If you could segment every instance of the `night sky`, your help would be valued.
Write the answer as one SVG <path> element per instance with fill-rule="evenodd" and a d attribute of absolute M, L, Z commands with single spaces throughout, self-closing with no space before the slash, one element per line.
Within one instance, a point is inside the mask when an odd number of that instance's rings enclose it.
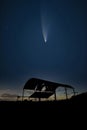
<path fill-rule="evenodd" d="M 87 90 L 87 4 L 86 0 L 1 0 L 0 3 L 0 93 L 9 90 L 17 92 L 21 91 L 24 85 L 29 78 L 35 77 L 61 83 L 69 84 L 75 87 L 77 91 L 82 92 Z M 44 37 L 46 35 L 46 42 L 45 44 Z"/>

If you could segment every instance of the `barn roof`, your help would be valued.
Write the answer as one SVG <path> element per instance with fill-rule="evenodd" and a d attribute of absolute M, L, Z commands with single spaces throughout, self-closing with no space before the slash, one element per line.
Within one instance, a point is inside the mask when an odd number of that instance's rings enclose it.
<path fill-rule="evenodd" d="M 57 83 L 45 80 L 36 78 L 32 78 L 28 80 L 24 86 L 23 90 L 24 89 L 29 90 L 35 90 L 40 91 L 44 88 L 42 87 L 46 87 L 45 90 L 45 91 L 49 91 L 54 92 L 58 87 L 62 87 L 69 88 L 73 89 L 73 87 L 69 85 L 65 84 Z"/>

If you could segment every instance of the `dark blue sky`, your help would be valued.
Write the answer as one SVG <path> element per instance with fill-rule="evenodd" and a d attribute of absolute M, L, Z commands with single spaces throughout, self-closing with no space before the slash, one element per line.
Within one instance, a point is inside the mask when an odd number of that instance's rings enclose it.
<path fill-rule="evenodd" d="M 87 4 L 86 0 L 13 0 L 15 1 L 9 0 L 1 0 L 0 3 L 0 89 L 16 89 L 22 88 L 25 83 L 29 78 L 34 77 L 45 79 L 62 83 L 66 83 L 72 85 L 79 91 L 87 91 Z M 42 29 L 42 25 L 45 29 L 45 33 L 48 33 L 47 38 L 47 42 L 45 43 L 43 38 Z M 41 20 L 43 16 L 43 21 Z"/>

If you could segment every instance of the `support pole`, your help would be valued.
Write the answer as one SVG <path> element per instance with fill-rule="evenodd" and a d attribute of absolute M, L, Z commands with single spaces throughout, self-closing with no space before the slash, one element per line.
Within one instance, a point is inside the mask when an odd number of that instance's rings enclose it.
<path fill-rule="evenodd" d="M 40 103 L 40 99 L 39 97 L 39 101 Z"/>
<path fill-rule="evenodd" d="M 22 100 L 23 102 L 24 94 L 24 88 L 23 90 L 22 96 Z"/>
<path fill-rule="evenodd" d="M 67 88 L 65 86 L 65 89 L 66 99 L 68 99 Z"/>
<path fill-rule="evenodd" d="M 19 100 L 20 96 L 17 96 L 17 102 Z"/>
<path fill-rule="evenodd" d="M 56 100 L 56 92 L 55 90 L 54 94 L 55 102 Z"/>
<path fill-rule="evenodd" d="M 75 89 L 73 87 L 73 93 L 75 97 Z"/>

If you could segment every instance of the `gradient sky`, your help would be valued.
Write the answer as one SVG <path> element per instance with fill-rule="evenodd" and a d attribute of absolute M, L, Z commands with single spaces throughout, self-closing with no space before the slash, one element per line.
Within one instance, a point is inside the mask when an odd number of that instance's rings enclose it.
<path fill-rule="evenodd" d="M 87 90 L 87 4 L 86 0 L 1 0 L 0 3 L 0 93 L 6 90 L 17 91 L 15 92 L 21 91 L 25 83 L 29 78 L 36 77 L 52 81 L 69 84 L 75 87 L 77 91 L 83 92 Z M 45 43 L 44 41 L 42 27 L 47 35 L 47 42 Z"/>

